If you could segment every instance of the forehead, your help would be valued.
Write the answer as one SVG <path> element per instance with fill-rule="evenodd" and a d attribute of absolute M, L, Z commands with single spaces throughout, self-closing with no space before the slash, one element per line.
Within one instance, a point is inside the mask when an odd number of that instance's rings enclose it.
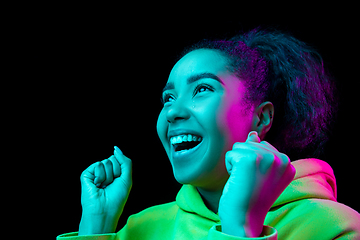
<path fill-rule="evenodd" d="M 219 51 L 215 50 L 207 49 L 199 49 L 191 52 L 186 55 L 177 62 L 174 66 L 170 74 L 168 82 L 172 82 L 186 78 L 192 75 L 206 72 L 215 74 L 216 75 L 222 75 L 228 72 L 227 67 L 227 61 L 226 57 L 222 55 Z"/>

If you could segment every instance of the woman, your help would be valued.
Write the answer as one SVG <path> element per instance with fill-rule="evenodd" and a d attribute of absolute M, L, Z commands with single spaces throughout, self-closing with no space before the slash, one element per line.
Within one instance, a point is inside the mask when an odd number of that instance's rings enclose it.
<path fill-rule="evenodd" d="M 336 186 L 333 171 L 327 163 L 316 159 L 290 160 L 288 156 L 294 157 L 311 154 L 315 156 L 320 153 L 327 137 L 336 106 L 333 84 L 323 67 L 321 57 L 312 49 L 302 42 L 288 35 L 275 31 L 262 31 L 256 29 L 245 34 L 238 35 L 227 41 L 204 41 L 186 49 L 171 71 L 168 81 L 163 90 L 163 108 L 158 118 L 157 129 L 159 137 L 171 162 L 175 179 L 183 185 L 174 202 L 152 207 L 130 217 L 122 230 L 114 233 L 131 188 L 131 162 L 116 146 L 113 157 L 93 164 L 81 174 L 83 213 L 78 233 L 63 234 L 57 238 L 92 239 L 168 239 L 244 239 L 248 238 L 265 239 L 360 239 L 360 215 L 351 208 L 336 202 Z"/>

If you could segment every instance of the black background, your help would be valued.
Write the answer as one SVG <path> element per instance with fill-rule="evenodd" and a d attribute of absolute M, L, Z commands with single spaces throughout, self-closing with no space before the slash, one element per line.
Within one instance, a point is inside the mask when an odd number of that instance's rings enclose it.
<path fill-rule="evenodd" d="M 32 217 L 40 216 L 43 220 L 41 226 L 33 227 L 34 232 L 50 228 L 54 235 L 77 230 L 81 215 L 79 174 L 93 162 L 102 160 L 113 154 L 113 146 L 117 145 L 133 162 L 133 188 L 118 227 L 122 227 L 128 216 L 154 205 L 173 201 L 180 186 L 173 178 L 171 166 L 156 134 L 156 121 L 161 108 L 160 95 L 177 54 L 186 46 L 205 38 L 229 37 L 241 30 L 246 31 L 258 26 L 274 27 L 287 32 L 315 47 L 324 58 L 325 63 L 337 80 L 340 96 L 340 107 L 338 120 L 323 158 L 333 167 L 338 184 L 338 201 L 359 211 L 360 207 L 355 192 L 358 187 L 357 168 L 359 158 L 357 153 L 358 109 L 356 101 L 358 58 L 355 58 L 358 34 L 354 30 L 354 20 L 348 15 L 335 7 L 327 11 L 307 11 L 280 17 L 276 14 L 261 18 L 259 13 L 245 17 L 241 14 L 223 17 L 211 12 L 199 16 L 198 11 L 163 15 L 157 12 L 140 13 L 135 10 L 130 13 L 125 9 L 115 11 L 110 8 L 59 6 L 47 6 L 46 10 L 28 14 L 24 18 L 12 19 L 16 24 L 8 34 L 10 55 L 7 63 L 11 71 L 9 92 L 14 92 L 4 101 L 9 123 L 5 129 L 17 134 L 10 134 L 7 142 L 13 154 L 14 164 L 22 160 L 23 171 L 21 175 L 27 190 L 17 191 L 26 201 L 21 219 L 24 224 L 32 225 Z"/>

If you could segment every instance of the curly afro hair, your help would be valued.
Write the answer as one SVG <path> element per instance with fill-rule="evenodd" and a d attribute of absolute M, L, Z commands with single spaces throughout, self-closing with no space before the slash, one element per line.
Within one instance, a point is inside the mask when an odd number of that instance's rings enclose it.
<path fill-rule="evenodd" d="M 273 125 L 264 139 L 273 145 L 280 151 L 286 153 L 291 158 L 318 157 L 322 152 L 337 111 L 337 97 L 335 83 L 324 68 L 321 56 L 312 48 L 303 42 L 286 33 L 275 30 L 261 30 L 257 28 L 246 33 L 239 34 L 229 39 L 223 40 L 204 40 L 189 47 L 184 50 L 181 57 L 196 49 L 213 49 L 219 51 L 229 59 L 228 69 L 242 80 L 247 88 L 247 95 L 244 100 L 246 104 L 259 104 L 265 101 L 269 101 L 273 103 L 275 110 Z"/>

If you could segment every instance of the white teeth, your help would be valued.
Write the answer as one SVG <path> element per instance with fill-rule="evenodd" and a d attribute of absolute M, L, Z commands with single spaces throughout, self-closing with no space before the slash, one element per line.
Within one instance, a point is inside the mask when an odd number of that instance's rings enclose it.
<path fill-rule="evenodd" d="M 180 136 L 179 135 L 176 139 L 176 143 L 181 143 L 182 141 L 182 137 Z"/>
<path fill-rule="evenodd" d="M 199 137 L 189 134 L 185 134 L 187 135 L 178 135 L 180 136 L 171 137 L 170 142 L 172 145 L 177 144 L 184 142 L 199 141 L 199 142 L 203 140 L 201 139 L 203 138 Z"/>

